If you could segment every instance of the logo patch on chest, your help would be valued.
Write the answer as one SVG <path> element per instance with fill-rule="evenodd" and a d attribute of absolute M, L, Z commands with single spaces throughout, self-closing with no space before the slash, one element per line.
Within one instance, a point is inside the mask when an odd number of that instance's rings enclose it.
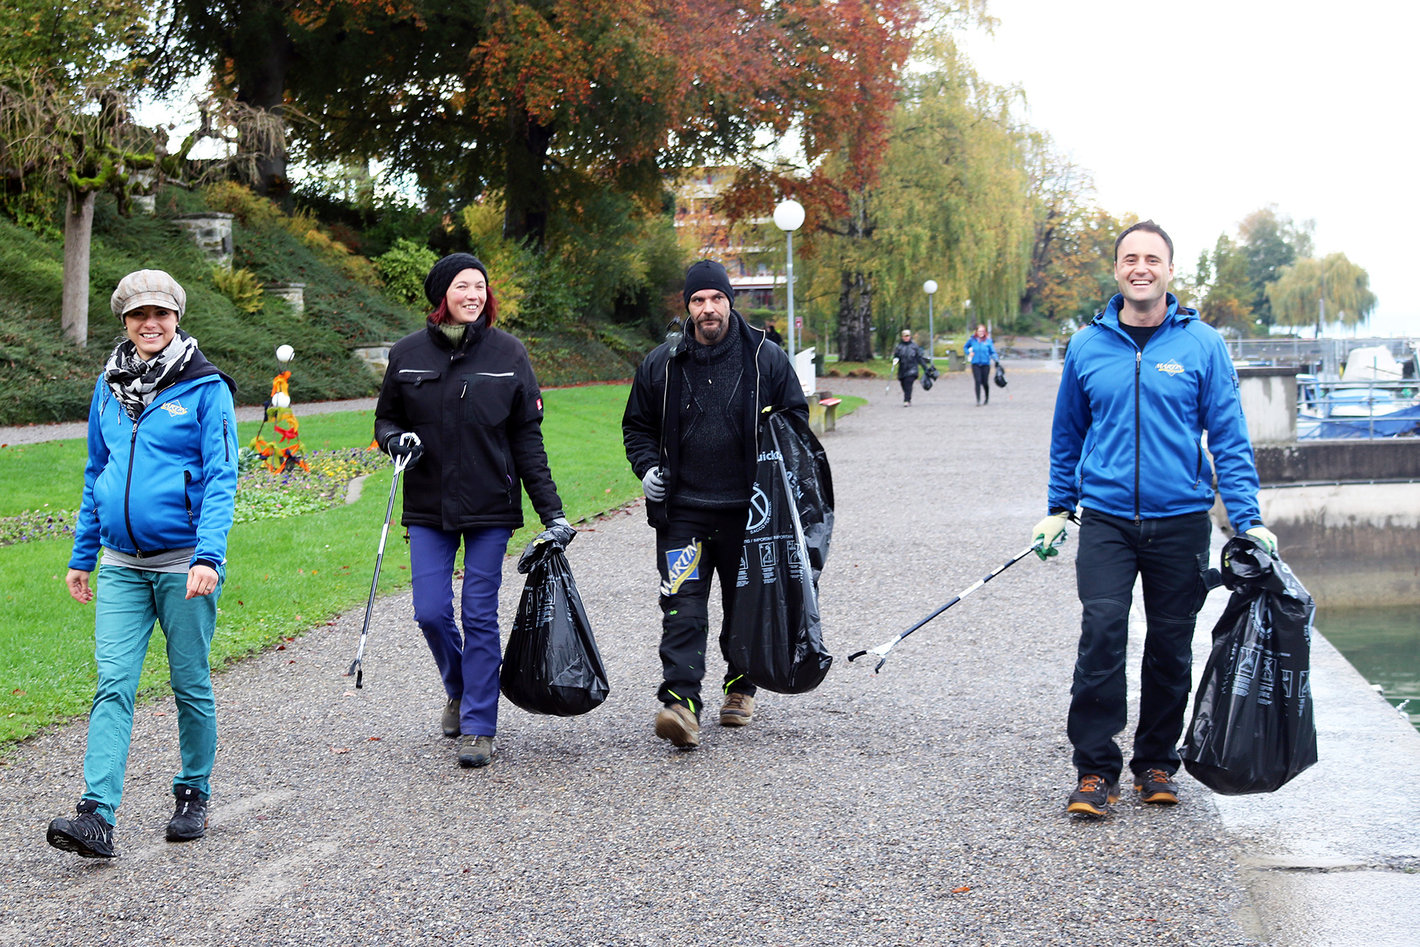
<path fill-rule="evenodd" d="M 165 410 L 170 416 L 175 417 L 186 415 L 189 412 L 178 402 L 165 402 L 158 407 L 162 410 Z"/>
<path fill-rule="evenodd" d="M 1184 372 L 1185 368 L 1172 359 L 1168 361 L 1156 364 L 1156 369 L 1160 372 L 1171 375 L 1176 375 Z"/>

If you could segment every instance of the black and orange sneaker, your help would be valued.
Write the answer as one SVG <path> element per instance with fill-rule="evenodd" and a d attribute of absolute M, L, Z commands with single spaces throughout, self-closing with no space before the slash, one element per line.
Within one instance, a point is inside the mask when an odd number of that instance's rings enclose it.
<path fill-rule="evenodd" d="M 1096 774 L 1087 774 L 1080 777 L 1078 788 L 1068 796 L 1067 812 L 1073 815 L 1088 817 L 1103 817 L 1109 814 L 1108 806 L 1118 802 L 1119 796 L 1117 784 L 1111 782 L 1104 777 Z"/>
<path fill-rule="evenodd" d="M 1158 768 L 1151 768 L 1140 774 L 1135 774 L 1134 789 L 1140 793 L 1142 803 L 1158 805 L 1176 805 L 1178 801 L 1178 785 L 1172 781 L 1172 774 Z"/>

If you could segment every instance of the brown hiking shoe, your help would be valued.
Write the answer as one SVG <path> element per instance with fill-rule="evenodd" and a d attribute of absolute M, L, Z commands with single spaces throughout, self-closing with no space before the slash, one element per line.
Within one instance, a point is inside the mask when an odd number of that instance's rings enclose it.
<path fill-rule="evenodd" d="M 466 734 L 459 736 L 457 746 L 457 761 L 460 766 L 466 768 L 477 768 L 487 766 L 491 761 L 494 751 L 493 736 L 478 736 Z"/>
<path fill-rule="evenodd" d="M 441 715 L 441 728 L 445 737 L 456 738 L 461 734 L 460 721 L 460 699 L 449 699 Z"/>
<path fill-rule="evenodd" d="M 1109 782 L 1105 777 L 1094 774 L 1087 774 L 1080 777 L 1077 789 L 1069 795 L 1066 812 L 1076 815 L 1088 817 L 1103 817 L 1109 814 L 1108 806 L 1118 802 L 1119 796 L 1117 784 Z"/>
<path fill-rule="evenodd" d="M 683 748 L 693 748 L 698 746 L 700 741 L 700 726 L 695 714 L 681 703 L 668 703 L 655 717 L 655 732 L 658 738 L 669 740 L 673 745 Z"/>
<path fill-rule="evenodd" d="M 747 725 L 752 721 L 755 700 L 753 696 L 738 692 L 731 692 L 726 695 L 720 711 L 719 722 L 722 727 L 742 727 Z"/>
<path fill-rule="evenodd" d="M 1164 805 L 1176 805 L 1178 801 L 1178 785 L 1172 781 L 1172 775 L 1160 768 L 1153 768 L 1135 776 L 1134 785 L 1135 790 L 1140 793 L 1142 801 L 1147 804 Z"/>

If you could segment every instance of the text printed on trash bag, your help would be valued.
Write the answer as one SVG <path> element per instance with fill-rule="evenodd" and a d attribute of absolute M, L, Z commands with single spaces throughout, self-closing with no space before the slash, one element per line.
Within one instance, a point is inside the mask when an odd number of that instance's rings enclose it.
<path fill-rule="evenodd" d="M 1277 697 L 1276 690 L 1280 683 L 1282 699 L 1291 699 L 1295 687 L 1300 686 L 1299 714 L 1310 700 L 1309 668 L 1299 674 L 1293 669 L 1285 668 L 1278 674 L 1278 660 L 1290 657 L 1290 653 L 1278 653 L 1268 645 L 1272 635 L 1270 622 L 1258 622 L 1259 634 L 1257 639 L 1249 645 L 1234 644 L 1228 663 L 1236 670 L 1226 683 L 1226 692 L 1241 697 L 1248 696 L 1256 685 L 1258 703 L 1269 707 Z"/>

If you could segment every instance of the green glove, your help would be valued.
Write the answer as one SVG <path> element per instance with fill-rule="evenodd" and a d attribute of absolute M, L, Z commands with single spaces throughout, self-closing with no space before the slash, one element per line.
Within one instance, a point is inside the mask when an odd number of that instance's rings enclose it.
<path fill-rule="evenodd" d="M 1035 552 L 1043 562 L 1049 557 L 1058 555 L 1057 546 L 1067 539 L 1066 528 L 1069 518 L 1069 512 L 1063 512 L 1046 516 L 1033 528 L 1032 537 Z"/>
<path fill-rule="evenodd" d="M 1266 548 L 1269 553 L 1274 556 L 1277 554 L 1277 537 L 1269 530 L 1264 526 L 1256 526 L 1246 530 L 1246 535 L 1253 538 Z"/>

